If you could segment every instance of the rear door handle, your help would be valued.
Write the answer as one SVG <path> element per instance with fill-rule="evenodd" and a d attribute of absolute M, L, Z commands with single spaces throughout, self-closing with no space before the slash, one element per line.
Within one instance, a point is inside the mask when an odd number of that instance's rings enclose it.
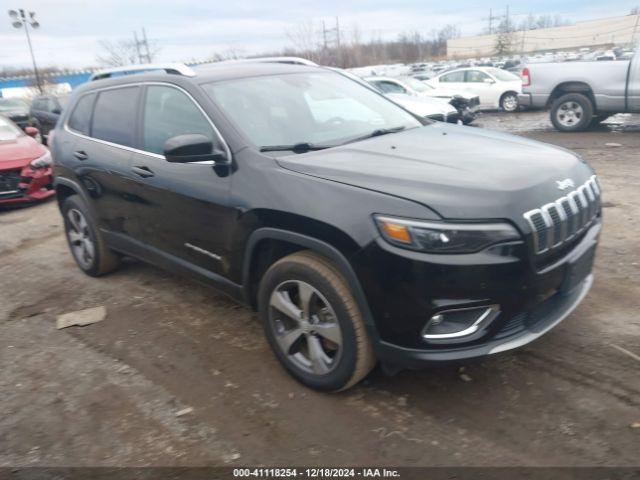
<path fill-rule="evenodd" d="M 73 155 L 76 159 L 83 161 L 88 159 L 88 154 L 87 156 L 86 152 L 80 150 L 74 152 Z"/>
<path fill-rule="evenodd" d="M 153 171 L 151 171 L 148 167 L 144 166 L 133 166 L 131 169 L 133 173 L 143 178 L 153 177 L 155 175 Z"/>

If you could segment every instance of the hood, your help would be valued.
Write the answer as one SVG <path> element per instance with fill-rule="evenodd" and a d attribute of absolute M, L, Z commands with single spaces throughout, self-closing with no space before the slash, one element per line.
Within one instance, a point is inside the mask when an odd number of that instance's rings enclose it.
<path fill-rule="evenodd" d="M 421 203 L 435 211 L 445 219 L 511 219 L 523 227 L 522 214 L 567 194 L 559 190 L 556 182 L 570 177 L 577 186 L 589 179 L 593 171 L 578 157 L 569 151 L 528 139 L 481 129 L 441 123 L 437 123 L 394 134 L 386 135 L 330 149 L 298 155 L 282 156 L 277 160 L 282 167 L 301 173 L 384 193 Z"/>
<path fill-rule="evenodd" d="M 45 154 L 48 150 L 32 138 L 25 135 L 21 135 L 9 140 L 0 140 L 0 170 L 19 168 L 26 166 L 33 160 Z"/>
<path fill-rule="evenodd" d="M 422 117 L 439 114 L 445 115 L 445 116 L 457 113 L 457 110 L 453 106 L 449 104 L 447 100 L 429 97 L 422 97 L 403 94 L 386 94 L 387 97 L 416 115 Z"/>

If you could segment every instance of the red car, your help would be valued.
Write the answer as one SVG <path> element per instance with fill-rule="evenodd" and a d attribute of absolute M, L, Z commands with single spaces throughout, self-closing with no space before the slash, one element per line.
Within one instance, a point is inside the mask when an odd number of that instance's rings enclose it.
<path fill-rule="evenodd" d="M 33 138 L 39 136 L 38 130 L 32 127 L 26 127 L 24 132 L 10 120 L 0 115 L 0 206 L 4 205 L 36 201 L 51 197 L 55 193 L 52 187 L 52 163 L 50 151 Z"/>

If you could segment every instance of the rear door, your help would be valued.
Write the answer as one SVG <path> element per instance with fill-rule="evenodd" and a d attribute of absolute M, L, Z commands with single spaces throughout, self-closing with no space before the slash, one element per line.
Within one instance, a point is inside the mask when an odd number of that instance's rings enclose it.
<path fill-rule="evenodd" d="M 219 168 L 211 164 L 166 162 L 163 152 L 166 141 L 175 136 L 186 134 L 201 134 L 210 138 L 216 148 L 229 151 L 211 121 L 202 109 L 186 91 L 170 84 L 151 84 L 146 86 L 141 111 L 141 122 L 138 150 L 132 156 L 132 167 L 138 176 L 139 188 L 137 208 L 143 241 L 149 246 L 195 265 L 220 274 L 226 273 L 226 239 L 230 232 L 229 227 L 234 220 L 233 211 L 229 206 L 229 193 L 232 174 L 227 166 Z"/>
<path fill-rule="evenodd" d="M 135 195 L 135 183 L 131 169 L 132 146 L 136 136 L 136 128 L 141 87 L 137 86 L 128 86 L 108 89 L 85 95 L 79 99 L 71 113 L 66 127 L 75 137 L 74 147 L 68 160 L 76 176 L 91 198 L 94 212 L 101 228 L 138 238 L 138 226 L 135 222 L 135 206 L 138 200 Z"/>
<path fill-rule="evenodd" d="M 436 86 L 439 84 L 443 87 L 449 89 L 457 90 L 461 90 L 465 88 L 465 70 L 456 70 L 458 71 L 449 72 L 442 75 L 438 77 L 438 83 L 433 82 L 433 79 L 429 82 Z"/>

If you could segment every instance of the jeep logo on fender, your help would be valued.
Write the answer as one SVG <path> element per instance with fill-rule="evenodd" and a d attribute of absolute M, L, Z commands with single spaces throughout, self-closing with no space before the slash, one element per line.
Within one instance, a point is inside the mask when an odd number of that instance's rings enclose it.
<path fill-rule="evenodd" d="M 573 188 L 575 185 L 573 180 L 569 178 L 563 180 L 557 181 L 556 182 L 558 189 L 563 190 L 563 191 L 569 188 Z"/>

